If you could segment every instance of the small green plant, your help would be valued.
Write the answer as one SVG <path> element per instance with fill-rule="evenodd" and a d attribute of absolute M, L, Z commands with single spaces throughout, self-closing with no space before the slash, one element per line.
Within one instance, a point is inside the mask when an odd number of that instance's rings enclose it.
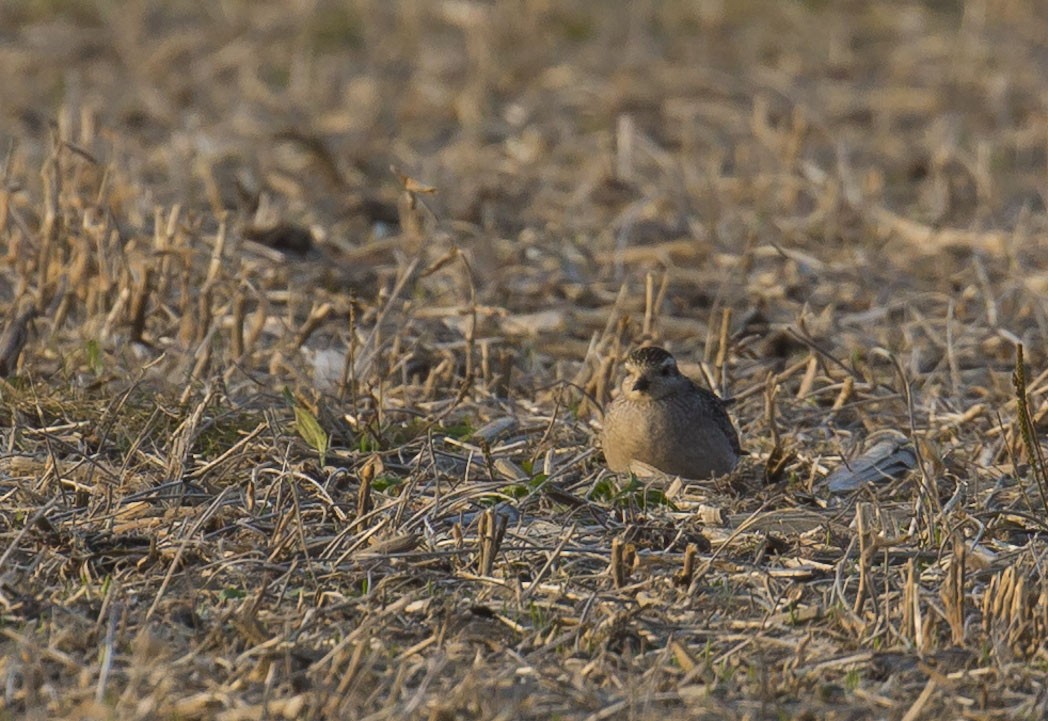
<path fill-rule="evenodd" d="M 440 429 L 442 433 L 452 438 L 461 440 L 467 438 L 472 435 L 476 430 L 469 421 L 464 420 L 443 427 Z"/>
<path fill-rule="evenodd" d="M 632 474 L 628 482 L 620 489 L 611 479 L 605 479 L 597 483 L 589 495 L 590 500 L 597 501 L 603 501 L 619 507 L 633 506 L 642 509 L 657 507 L 667 507 L 676 511 L 676 506 L 667 498 L 662 490 L 649 487 L 643 483 Z"/>
<path fill-rule="evenodd" d="M 285 388 L 285 397 L 292 406 L 295 414 L 295 428 L 304 441 L 318 453 L 321 466 L 325 464 L 330 440 L 328 434 L 324 431 L 316 417 L 310 410 L 296 401 L 289 390 Z"/>
<path fill-rule="evenodd" d="M 383 475 L 375 478 L 371 483 L 372 490 L 379 492 L 384 492 L 391 489 L 395 490 L 402 484 L 403 479 L 392 476 Z"/>
<path fill-rule="evenodd" d="M 857 669 L 852 669 L 848 671 L 843 680 L 843 684 L 848 691 L 853 691 L 859 687 L 861 681 L 861 677 Z"/>
<path fill-rule="evenodd" d="M 227 600 L 236 600 L 245 598 L 247 596 L 247 592 L 242 589 L 234 587 L 225 587 L 220 593 L 220 599 L 224 601 Z"/>
<path fill-rule="evenodd" d="M 614 484 L 608 477 L 595 484 L 589 495 L 589 499 L 593 501 L 610 501 L 614 496 L 617 490 Z"/>
<path fill-rule="evenodd" d="M 520 499 L 532 493 L 541 487 L 548 479 L 548 475 L 544 473 L 538 473 L 526 483 L 511 484 L 501 489 L 502 493 L 514 499 Z"/>
<path fill-rule="evenodd" d="M 96 376 L 100 376 L 104 370 L 103 357 L 101 347 L 97 340 L 91 339 L 86 342 L 85 347 L 86 362 L 91 372 Z"/>

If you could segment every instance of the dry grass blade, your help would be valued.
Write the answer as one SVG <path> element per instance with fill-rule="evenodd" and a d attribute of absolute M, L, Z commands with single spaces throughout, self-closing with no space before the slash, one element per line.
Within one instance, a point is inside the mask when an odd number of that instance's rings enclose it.
<path fill-rule="evenodd" d="M 479 549 L 478 562 L 480 576 L 491 577 L 493 572 L 495 560 L 504 539 L 509 519 L 503 514 L 489 508 L 480 517 L 478 525 L 477 536 Z"/>
<path fill-rule="evenodd" d="M 1029 408 L 1022 344 L 1018 344 L 1016 348 L 1015 367 L 1012 378 L 1015 395 L 1020 436 L 1028 460 L 1031 465 L 1032 473 L 1039 492 L 1042 505 L 1041 510 L 1048 515 L 1048 466 L 1045 461 L 1041 447 L 1036 437 Z"/>
<path fill-rule="evenodd" d="M 959 647 L 963 647 L 965 640 L 965 626 L 966 610 L 965 587 L 967 576 L 967 550 L 963 538 L 955 536 L 953 540 L 953 553 L 947 572 L 946 578 L 941 590 L 941 596 L 944 606 L 946 619 L 951 631 L 953 643 Z"/>

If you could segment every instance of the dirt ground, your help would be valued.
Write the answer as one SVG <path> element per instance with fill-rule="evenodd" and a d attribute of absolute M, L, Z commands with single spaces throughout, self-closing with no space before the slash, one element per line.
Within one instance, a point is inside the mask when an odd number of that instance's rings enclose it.
<path fill-rule="evenodd" d="M 0 719 L 717 719 L 1042 719 L 1048 716 L 1048 478 L 1041 440 L 1048 428 L 1048 5 L 1037 0 L 741 1 L 218 0 L 6 0 L 0 7 L 0 626 Z M 695 380 L 737 400 L 731 408 L 748 455 L 730 477 L 700 483 L 612 475 L 598 448 L 601 408 L 613 395 L 627 350 L 647 342 L 668 347 Z M 830 484 L 884 438 L 894 451 L 885 478 L 836 493 Z"/>

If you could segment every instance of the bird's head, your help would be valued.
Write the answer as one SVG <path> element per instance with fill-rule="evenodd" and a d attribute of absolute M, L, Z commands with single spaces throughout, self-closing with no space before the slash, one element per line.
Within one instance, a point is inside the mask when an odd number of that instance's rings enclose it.
<path fill-rule="evenodd" d="M 622 394 L 628 399 L 638 401 L 652 401 L 661 399 L 681 391 L 690 386 L 690 381 L 680 373 L 674 358 L 670 353 L 660 347 L 643 347 L 630 352 L 626 358 L 624 364 L 628 374 L 622 385 Z"/>

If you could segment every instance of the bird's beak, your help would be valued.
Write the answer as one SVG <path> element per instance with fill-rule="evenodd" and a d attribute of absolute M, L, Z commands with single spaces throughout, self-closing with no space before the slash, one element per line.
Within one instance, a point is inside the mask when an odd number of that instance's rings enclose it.
<path fill-rule="evenodd" d="M 645 376 L 639 376 L 632 386 L 632 390 L 639 392 L 647 391 L 650 387 L 650 383 L 649 379 Z"/>

